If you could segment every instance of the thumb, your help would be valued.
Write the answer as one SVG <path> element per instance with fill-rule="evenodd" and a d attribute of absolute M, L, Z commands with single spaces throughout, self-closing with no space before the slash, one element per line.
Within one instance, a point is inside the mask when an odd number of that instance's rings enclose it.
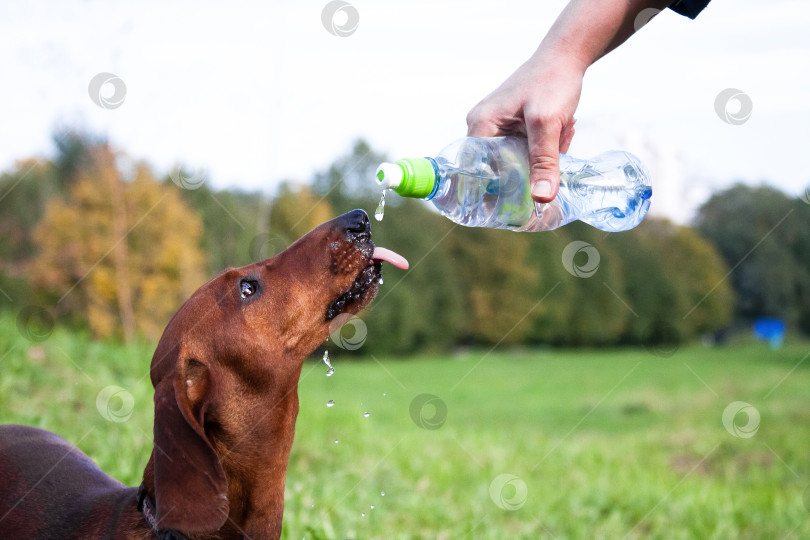
<path fill-rule="evenodd" d="M 557 195 L 559 188 L 559 167 L 560 129 L 548 129 L 548 125 L 540 125 L 539 129 L 527 130 L 531 193 L 533 200 L 543 203 L 551 202 Z"/>

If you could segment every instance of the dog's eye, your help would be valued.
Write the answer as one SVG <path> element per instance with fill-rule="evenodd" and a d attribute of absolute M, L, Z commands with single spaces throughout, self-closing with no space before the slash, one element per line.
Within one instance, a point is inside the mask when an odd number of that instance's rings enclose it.
<path fill-rule="evenodd" d="M 242 280 L 240 283 L 240 296 L 243 300 L 253 295 L 257 292 L 258 288 L 258 283 L 253 280 Z"/>

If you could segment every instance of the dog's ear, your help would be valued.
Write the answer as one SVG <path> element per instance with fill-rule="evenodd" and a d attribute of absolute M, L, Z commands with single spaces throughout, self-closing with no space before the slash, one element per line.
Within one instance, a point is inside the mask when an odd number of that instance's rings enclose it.
<path fill-rule="evenodd" d="M 229 503 L 227 499 L 227 480 L 221 463 L 204 430 L 204 418 L 213 382 L 208 367 L 194 360 L 178 360 L 176 372 L 165 377 L 155 387 L 154 455 L 154 480 L 158 530 L 171 529 L 190 533 L 216 531 L 224 524 L 229 512 Z"/>

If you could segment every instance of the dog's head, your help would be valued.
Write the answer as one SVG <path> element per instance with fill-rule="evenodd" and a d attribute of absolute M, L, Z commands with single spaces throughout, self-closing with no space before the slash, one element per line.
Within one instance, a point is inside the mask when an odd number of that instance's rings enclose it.
<path fill-rule="evenodd" d="M 328 337 L 332 321 L 343 313 L 355 314 L 370 303 L 378 291 L 382 260 L 406 268 L 408 263 L 394 252 L 373 246 L 368 216 L 361 210 L 354 210 L 316 228 L 281 253 L 270 259 L 243 267 L 227 269 L 195 292 L 170 321 L 159 343 L 152 362 L 151 376 L 155 389 L 155 493 L 161 527 L 196 532 L 218 530 L 228 514 L 228 484 L 224 470 L 230 455 L 239 456 L 239 452 L 267 452 L 268 448 L 252 448 L 251 435 L 267 431 L 266 423 L 283 416 L 287 424 L 267 429 L 289 431 L 290 444 L 297 406 L 295 392 L 304 358 Z M 181 504 L 191 493 L 196 502 L 191 507 Z"/>

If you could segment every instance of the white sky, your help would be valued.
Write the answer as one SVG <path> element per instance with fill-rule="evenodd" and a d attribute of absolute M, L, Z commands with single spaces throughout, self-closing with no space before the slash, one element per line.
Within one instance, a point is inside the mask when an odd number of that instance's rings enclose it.
<path fill-rule="evenodd" d="M 353 140 L 361 136 L 393 158 L 433 154 L 466 132 L 465 114 L 529 56 L 566 2 L 553 0 L 351 1 L 360 17 L 356 32 L 344 38 L 328 33 L 320 19 L 327 0 L 273 2 L 55 1 L 4 1 L 0 7 L 0 170 L 8 170 L 19 158 L 52 154 L 51 133 L 57 125 L 70 125 L 103 134 L 134 158 L 145 158 L 162 174 L 178 164 L 205 171 L 210 186 L 272 190 L 280 179 L 306 180 L 349 149 Z M 685 221 L 709 192 L 740 180 L 756 184 L 764 180 L 798 196 L 810 182 L 810 172 L 802 165 L 810 137 L 810 6 L 806 0 L 714 0 L 694 22 L 666 10 L 619 49 L 592 67 L 585 79 L 571 155 L 586 158 L 612 148 L 632 151 L 648 164 L 654 175 L 653 212 Z M 751 98 L 754 112 L 742 126 L 723 123 L 714 110 L 715 97 L 726 88 L 739 88 Z M 127 90 L 122 106 L 106 110 L 91 102 L 87 85 L 98 72 L 110 72 L 124 80 Z"/>

